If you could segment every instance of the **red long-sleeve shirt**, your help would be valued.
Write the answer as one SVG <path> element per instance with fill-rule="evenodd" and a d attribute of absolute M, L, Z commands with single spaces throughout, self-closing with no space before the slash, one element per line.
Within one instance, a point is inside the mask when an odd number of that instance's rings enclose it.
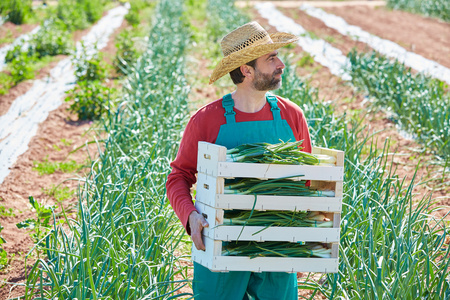
<path fill-rule="evenodd" d="M 189 214 L 196 209 L 193 203 L 190 191 L 192 185 L 196 182 L 198 142 L 203 141 L 215 143 L 221 125 L 225 124 L 226 120 L 224 115 L 225 111 L 222 105 L 222 98 L 200 108 L 193 116 L 188 123 L 184 132 L 176 159 L 171 163 L 172 171 L 169 175 L 166 185 L 168 198 L 174 210 L 188 233 L 190 234 L 188 223 Z M 292 130 L 296 140 L 304 140 L 302 144 L 303 151 L 311 153 L 311 142 L 307 123 L 301 108 L 289 100 L 277 96 L 281 117 L 287 121 Z M 259 111 L 255 113 L 247 113 L 234 109 L 236 122 L 257 121 L 272 120 L 273 118 L 269 103 L 266 102 L 265 106 Z"/>

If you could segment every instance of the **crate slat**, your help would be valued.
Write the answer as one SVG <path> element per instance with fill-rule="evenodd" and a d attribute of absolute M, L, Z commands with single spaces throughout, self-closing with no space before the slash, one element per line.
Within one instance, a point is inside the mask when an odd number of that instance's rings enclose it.
<path fill-rule="evenodd" d="M 272 227 L 266 228 L 262 226 L 233 226 L 224 225 L 216 227 L 214 230 L 205 230 L 204 235 L 214 239 L 226 241 L 256 241 L 260 242 L 269 241 L 281 241 L 279 242 L 287 241 L 295 243 L 298 242 L 322 242 L 326 243 L 335 242 L 339 242 L 340 235 L 339 232 L 339 228 L 290 227 Z"/>
<path fill-rule="evenodd" d="M 229 271 L 242 271 L 265 272 L 287 272 L 291 273 L 298 272 L 310 272 L 333 273 L 338 273 L 338 258 L 300 258 L 292 257 L 288 258 L 280 257 L 261 257 L 257 258 L 224 256 L 218 256 L 213 258 L 212 270 Z"/>
<path fill-rule="evenodd" d="M 288 196 L 282 196 L 260 195 L 256 196 L 256 204 L 254 195 L 217 194 L 216 196 L 215 207 L 223 209 L 235 209 L 250 210 L 254 207 L 255 210 L 270 210 L 309 211 L 340 212 L 342 208 L 342 197 L 310 197 Z"/>
<path fill-rule="evenodd" d="M 244 178 L 250 178 L 269 179 L 298 176 L 302 180 L 336 181 L 343 181 L 343 167 L 331 166 L 320 166 L 298 165 L 263 164 L 226 162 L 218 162 L 217 172 L 218 176 L 229 178 L 235 178 L 239 177 Z"/>

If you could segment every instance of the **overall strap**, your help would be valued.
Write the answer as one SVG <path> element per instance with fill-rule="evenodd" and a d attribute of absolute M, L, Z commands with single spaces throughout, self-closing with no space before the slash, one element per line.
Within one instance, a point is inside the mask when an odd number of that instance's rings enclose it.
<path fill-rule="evenodd" d="M 273 116 L 274 121 L 280 121 L 281 119 L 280 110 L 277 104 L 278 100 L 277 99 L 274 95 L 267 93 L 266 96 L 266 98 L 270 105 Z"/>
<path fill-rule="evenodd" d="M 235 113 L 233 109 L 234 105 L 234 101 L 231 96 L 231 94 L 226 94 L 228 95 L 223 96 L 222 103 L 223 108 L 225 109 L 225 113 L 224 115 L 226 118 L 226 123 L 228 124 L 232 123 L 236 123 L 235 119 L 236 111 Z"/>

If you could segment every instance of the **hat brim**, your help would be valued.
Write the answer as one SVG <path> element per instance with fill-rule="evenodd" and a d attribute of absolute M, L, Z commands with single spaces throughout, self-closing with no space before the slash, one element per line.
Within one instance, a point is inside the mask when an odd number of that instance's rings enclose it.
<path fill-rule="evenodd" d="M 232 53 L 221 60 L 213 71 L 213 72 L 210 78 L 209 84 L 211 84 L 223 76 L 229 73 L 242 65 L 262 56 L 271 52 L 294 42 L 298 41 L 299 37 L 288 33 L 278 32 L 269 35 L 274 43 L 267 44 L 250 46 L 240 50 Z"/>

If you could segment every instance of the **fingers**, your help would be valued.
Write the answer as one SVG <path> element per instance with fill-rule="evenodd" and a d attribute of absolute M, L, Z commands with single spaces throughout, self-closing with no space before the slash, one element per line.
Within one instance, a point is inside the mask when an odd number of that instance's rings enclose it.
<path fill-rule="evenodd" d="M 191 236 L 192 240 L 194 243 L 195 247 L 199 250 L 205 250 L 205 246 L 203 242 L 201 232 L 202 234 L 202 229 L 205 227 L 209 227 L 208 223 L 203 216 L 196 211 L 193 211 L 189 216 L 189 221 L 191 232 Z"/>

